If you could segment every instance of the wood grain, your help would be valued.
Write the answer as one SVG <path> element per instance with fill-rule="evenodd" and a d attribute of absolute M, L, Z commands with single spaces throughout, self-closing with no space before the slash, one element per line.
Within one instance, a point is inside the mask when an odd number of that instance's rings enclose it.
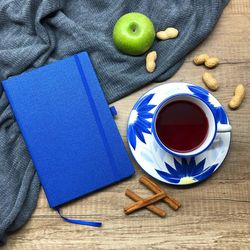
<path fill-rule="evenodd" d="M 195 83 L 203 87 L 201 76 L 204 71 L 204 67 L 196 67 L 191 62 L 194 55 L 201 53 L 206 53 L 217 56 L 221 59 L 221 63 L 213 72 L 220 84 L 220 88 L 214 94 L 225 107 L 233 127 L 233 131 L 231 149 L 224 163 L 212 177 L 198 185 L 191 188 L 179 188 L 158 183 L 159 185 L 182 203 L 182 207 L 176 212 L 161 203 L 156 205 L 167 211 L 168 216 L 163 219 L 156 216 L 144 209 L 128 216 L 123 214 L 123 208 L 131 201 L 124 195 L 125 189 L 130 188 L 142 197 L 147 197 L 152 193 L 137 181 L 143 172 L 133 160 L 136 170 L 136 175 L 130 179 L 68 205 L 63 208 L 63 214 L 73 218 L 103 221 L 103 227 L 99 229 L 70 224 L 60 219 L 57 213 L 49 209 L 43 191 L 41 191 L 37 207 L 30 221 L 20 230 L 9 237 L 7 245 L 1 249 L 12 250 L 58 249 L 62 250 L 71 249 L 161 249 L 250 249 L 250 110 L 250 100 L 249 96 L 250 74 L 250 0 L 231 0 L 214 30 L 206 41 L 201 44 L 197 49 L 188 55 L 184 64 L 178 72 L 166 82 L 177 81 L 186 81 Z M 117 123 L 127 148 L 126 135 L 126 125 L 129 113 L 133 105 L 140 96 L 159 83 L 150 85 L 115 103 L 118 113 Z M 247 87 L 247 97 L 239 110 L 233 112 L 227 108 L 227 104 L 231 97 L 235 86 L 242 81 Z"/>

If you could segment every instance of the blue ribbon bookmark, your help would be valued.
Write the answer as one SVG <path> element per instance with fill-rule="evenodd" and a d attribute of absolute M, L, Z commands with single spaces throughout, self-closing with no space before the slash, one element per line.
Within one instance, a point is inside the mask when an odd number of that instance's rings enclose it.
<path fill-rule="evenodd" d="M 101 227 L 102 225 L 102 223 L 100 222 L 95 222 L 80 220 L 76 220 L 67 218 L 63 216 L 60 212 L 59 208 L 55 208 L 62 219 L 70 223 L 83 225 L 97 227 Z"/>

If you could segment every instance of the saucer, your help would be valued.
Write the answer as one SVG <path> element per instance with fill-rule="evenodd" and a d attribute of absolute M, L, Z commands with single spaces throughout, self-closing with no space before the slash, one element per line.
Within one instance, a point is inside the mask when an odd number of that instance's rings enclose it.
<path fill-rule="evenodd" d="M 157 143 L 151 132 L 152 119 L 155 111 L 162 101 L 167 98 L 177 94 L 190 94 L 200 98 L 208 104 L 215 116 L 217 123 L 225 124 L 229 124 L 229 120 L 224 109 L 217 99 L 206 90 L 200 87 L 187 83 L 175 82 L 161 85 L 150 90 L 141 97 L 139 99 L 134 106 L 129 116 L 127 132 L 128 143 L 133 156 L 142 169 L 154 178 L 166 183 L 176 185 L 186 185 L 195 183 L 204 180 L 213 174 L 220 166 L 226 157 L 230 144 L 231 132 L 218 133 L 210 147 L 202 153 L 196 156 L 188 158 L 182 158 L 174 156 L 162 149 Z"/>

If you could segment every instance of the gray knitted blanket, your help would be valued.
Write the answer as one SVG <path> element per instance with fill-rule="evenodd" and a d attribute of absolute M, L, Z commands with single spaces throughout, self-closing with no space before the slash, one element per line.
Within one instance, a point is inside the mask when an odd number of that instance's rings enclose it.
<path fill-rule="evenodd" d="M 211 32 L 228 0 L 153 0 L 77 0 L 73 1 L 59 0 L 0 0 L 0 81 L 8 77 L 71 55 L 83 51 L 89 52 L 108 102 L 112 102 L 132 92 L 150 82 L 166 80 L 174 74 L 182 64 L 185 56 L 201 42 Z M 40 184 L 21 135 L 1 85 L 0 86 L 0 245 L 5 242 L 7 234 L 20 228 L 30 217 L 36 205 Z M 156 30 L 161 30 L 168 26 L 176 27 L 180 31 L 179 38 L 163 42 L 155 41 L 153 47 L 158 53 L 157 70 L 151 74 L 145 73 L 145 56 L 132 57 L 119 53 L 115 48 L 112 41 L 112 30 L 115 23 L 120 16 L 128 12 L 140 12 L 146 14 L 154 23 Z"/>

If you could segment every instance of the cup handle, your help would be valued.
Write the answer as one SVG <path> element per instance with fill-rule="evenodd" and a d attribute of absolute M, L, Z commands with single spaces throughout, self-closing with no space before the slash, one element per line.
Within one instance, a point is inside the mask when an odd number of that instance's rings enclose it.
<path fill-rule="evenodd" d="M 221 133 L 226 132 L 230 132 L 232 129 L 231 125 L 227 124 L 223 124 L 219 123 L 217 125 L 217 132 Z"/>

